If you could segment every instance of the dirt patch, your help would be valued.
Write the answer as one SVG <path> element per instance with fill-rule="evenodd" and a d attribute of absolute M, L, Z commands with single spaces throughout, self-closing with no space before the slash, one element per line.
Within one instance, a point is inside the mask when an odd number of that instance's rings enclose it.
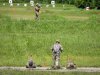
<path fill-rule="evenodd" d="M 82 67 L 75 69 L 67 69 L 64 67 L 61 68 L 63 69 L 53 70 L 49 68 L 51 67 L 42 67 L 32 68 L 18 67 L 0 67 L 0 70 L 16 70 L 23 71 L 27 70 L 40 71 L 50 71 L 63 72 L 100 72 L 100 68 L 88 67 Z"/>

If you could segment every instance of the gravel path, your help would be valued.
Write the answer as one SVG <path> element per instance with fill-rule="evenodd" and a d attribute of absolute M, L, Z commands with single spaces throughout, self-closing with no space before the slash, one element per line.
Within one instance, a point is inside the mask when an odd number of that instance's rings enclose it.
<path fill-rule="evenodd" d="M 32 68 L 18 67 L 0 67 L 0 70 L 17 70 L 21 71 L 30 70 L 34 71 L 32 70 L 37 71 L 46 71 L 59 72 L 100 72 L 100 66 L 99 68 L 89 67 L 82 67 L 75 69 L 70 69 L 72 70 L 68 69 L 67 70 L 64 66 L 62 69 L 55 70 L 51 70 L 50 67 L 39 67 L 32 69 Z"/>

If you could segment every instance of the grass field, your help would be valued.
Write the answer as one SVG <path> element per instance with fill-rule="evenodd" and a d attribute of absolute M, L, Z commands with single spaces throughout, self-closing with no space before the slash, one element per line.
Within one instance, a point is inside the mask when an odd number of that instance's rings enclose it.
<path fill-rule="evenodd" d="M 5 70 L 1 71 L 3 70 L 0 70 L 0 75 L 100 75 L 100 73 L 98 72 L 94 72 L 90 73 L 86 72 L 66 72 L 68 73 L 64 72 L 46 72 L 32 71 L 17 71 Z"/>
<path fill-rule="evenodd" d="M 4 6 L 0 5 L 0 62 L 0 66 L 22 66 L 26 65 L 28 58 L 28 56 L 32 54 L 33 56 L 33 58 L 37 65 L 38 64 L 45 66 L 52 65 L 52 53 L 50 49 L 51 47 L 54 43 L 56 39 L 59 39 L 64 49 L 64 51 L 61 55 L 61 62 L 62 66 L 65 66 L 68 58 L 71 58 L 77 65 L 77 66 L 96 67 L 100 67 L 100 11 L 93 9 L 95 10 L 86 11 L 82 9 L 79 9 L 75 7 L 70 5 L 66 5 L 65 8 L 62 8 L 61 5 L 57 5 L 57 7 L 55 8 L 50 8 L 52 7 L 47 8 L 43 6 L 41 9 L 40 14 L 40 20 L 34 20 L 34 9 L 31 7 L 24 7 L 18 6 L 20 7 L 13 6 L 15 7 Z M 73 75 L 75 74 L 70 74 Z"/>

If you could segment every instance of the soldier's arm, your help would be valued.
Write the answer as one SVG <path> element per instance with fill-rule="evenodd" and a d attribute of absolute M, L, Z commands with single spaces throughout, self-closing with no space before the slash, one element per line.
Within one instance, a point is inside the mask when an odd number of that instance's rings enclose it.
<path fill-rule="evenodd" d="M 63 48 L 60 44 L 60 49 L 62 53 L 63 49 Z"/>
<path fill-rule="evenodd" d="M 52 46 L 51 50 L 53 51 L 54 49 Z"/>

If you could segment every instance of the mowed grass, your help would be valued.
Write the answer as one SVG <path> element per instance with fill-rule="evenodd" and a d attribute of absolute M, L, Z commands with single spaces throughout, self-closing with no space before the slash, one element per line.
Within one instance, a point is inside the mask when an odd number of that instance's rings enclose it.
<path fill-rule="evenodd" d="M 0 75 L 100 75 L 100 72 L 91 72 L 93 73 L 85 72 L 49 72 L 35 71 L 20 71 L 12 70 L 14 71 L 10 70 L 0 70 Z"/>
<path fill-rule="evenodd" d="M 38 20 L 34 20 L 34 8 L 32 7 L 18 7 L 14 6 L 14 7 L 1 6 L 0 9 L 0 62 L 0 66 L 25 66 L 27 62 L 28 58 L 31 54 L 33 55 L 33 59 L 36 63 L 37 65 L 39 64 L 43 66 L 48 66 L 52 65 L 52 51 L 50 50 L 52 45 L 54 44 L 56 39 L 59 39 L 64 49 L 63 53 L 61 55 L 61 65 L 64 66 L 66 65 L 68 58 L 72 59 L 77 65 L 77 66 L 96 67 L 100 67 L 100 11 L 96 10 L 93 10 L 87 11 L 80 9 L 75 8 L 77 7 L 66 5 L 65 9 L 60 6 L 62 5 L 56 5 L 59 7 L 53 8 L 49 7 L 49 8 L 44 7 L 44 5 L 41 9 L 40 14 L 40 19 Z"/>

